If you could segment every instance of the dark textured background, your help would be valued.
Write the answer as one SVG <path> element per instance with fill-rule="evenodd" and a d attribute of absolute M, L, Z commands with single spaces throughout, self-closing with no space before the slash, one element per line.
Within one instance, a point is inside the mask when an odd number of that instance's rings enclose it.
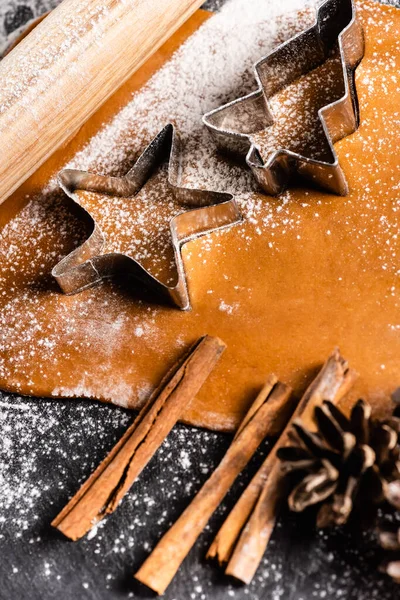
<path fill-rule="evenodd" d="M 7 484 L 14 487 L 13 503 L 0 514 L 0 600 L 113 600 L 119 598 L 151 598 L 155 595 L 133 581 L 132 575 L 161 535 L 176 518 L 222 456 L 230 441 L 229 437 L 182 426 L 176 427 L 116 512 L 94 537 L 73 544 L 51 529 L 49 523 L 125 430 L 132 416 L 121 409 L 85 401 L 49 401 L 0 395 L 0 419 L 3 447 L 0 441 L 0 466 Z M 312 512 L 301 517 L 286 515 L 280 520 L 258 573 L 250 586 L 242 587 L 223 577 L 216 568 L 203 560 L 206 549 L 222 520 L 261 459 L 260 455 L 237 483 L 192 551 L 166 594 L 167 600 L 219 600 L 223 598 L 286 600 L 340 599 L 351 600 L 387 600 L 399 597 L 399 589 L 377 572 L 380 556 L 374 537 L 350 528 L 328 534 L 314 531 Z M 57 0 L 0 0 L 0 43 L 4 45 L 8 37 L 32 18 L 57 4 Z M 206 8 L 218 9 L 224 0 L 206 2 Z M 14 491 L 20 480 L 21 488 Z"/>

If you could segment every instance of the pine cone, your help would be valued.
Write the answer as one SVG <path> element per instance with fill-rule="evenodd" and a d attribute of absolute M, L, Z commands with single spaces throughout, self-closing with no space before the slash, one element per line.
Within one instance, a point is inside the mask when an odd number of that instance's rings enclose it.
<path fill-rule="evenodd" d="M 346 524 L 361 486 L 367 491 L 368 503 L 377 504 L 386 499 L 389 483 L 400 478 L 400 418 L 395 414 L 387 421 L 379 421 L 371 419 L 371 406 L 361 399 L 354 406 L 348 419 L 332 402 L 324 401 L 322 405 L 315 408 L 315 419 L 318 430 L 314 433 L 306 429 L 299 421 L 295 422 L 290 434 L 291 444 L 278 450 L 278 456 L 282 462 L 283 469 L 289 472 L 295 472 L 302 477 L 292 490 L 288 499 L 289 509 L 299 512 L 311 505 L 323 502 L 317 517 L 317 527 Z"/>
<path fill-rule="evenodd" d="M 381 565 L 380 570 L 392 577 L 396 583 L 400 583 L 400 526 L 396 525 L 390 529 L 386 529 L 378 531 L 378 538 L 381 546 L 390 553 L 384 563 Z M 388 485 L 387 490 L 387 500 L 400 512 L 400 480 L 395 480 Z"/>

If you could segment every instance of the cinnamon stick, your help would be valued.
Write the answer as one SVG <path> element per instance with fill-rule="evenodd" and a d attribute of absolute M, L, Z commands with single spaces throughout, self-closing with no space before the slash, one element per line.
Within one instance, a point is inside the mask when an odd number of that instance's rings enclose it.
<path fill-rule="evenodd" d="M 357 376 L 340 354 L 339 350 L 335 349 L 302 397 L 292 417 L 272 450 L 227 518 L 208 551 L 208 556 L 217 558 L 220 563 L 228 562 L 226 573 L 246 583 L 252 580 L 270 539 L 285 493 L 284 481 L 279 461 L 276 456 L 277 450 L 288 443 L 290 429 L 294 420 L 300 417 L 311 429 L 314 425 L 313 418 L 315 406 L 320 405 L 326 399 L 336 403 L 347 393 Z"/>
<path fill-rule="evenodd" d="M 77 540 L 85 534 L 98 522 L 116 509 L 123 496 L 152 457 L 188 405 L 204 383 L 220 357 L 226 346 L 219 338 L 204 336 L 195 345 L 163 379 L 158 389 L 154 392 L 124 435 L 108 455 L 51 524 L 72 540 Z"/>
<path fill-rule="evenodd" d="M 276 427 L 276 420 L 287 420 L 294 407 L 293 400 L 289 400 L 292 390 L 283 383 L 278 382 L 276 376 L 271 376 L 248 412 L 222 461 L 180 517 L 159 542 L 153 551 L 135 575 L 137 579 L 159 594 L 164 592 L 211 516 L 222 500 L 238 475 L 249 461 L 261 442 L 272 427 Z"/>

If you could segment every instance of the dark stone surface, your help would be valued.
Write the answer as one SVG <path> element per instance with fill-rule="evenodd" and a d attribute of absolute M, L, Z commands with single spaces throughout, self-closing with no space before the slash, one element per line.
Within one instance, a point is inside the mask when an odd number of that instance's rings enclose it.
<path fill-rule="evenodd" d="M 0 404 L 0 419 L 3 448 L 0 443 L 0 463 L 14 502 L 4 508 L 5 498 L 1 498 L 0 551 L 0 600 L 116 600 L 120 598 L 153 598 L 152 593 L 134 581 L 132 575 L 169 525 L 177 518 L 223 455 L 231 437 L 182 426 L 176 427 L 124 499 L 117 511 L 104 524 L 93 538 L 71 543 L 50 527 L 50 522 L 125 430 L 132 416 L 122 409 L 87 401 L 53 401 L 22 398 L 4 395 Z M 247 587 L 240 586 L 224 577 L 215 566 L 204 561 L 205 552 L 223 519 L 267 450 L 264 445 L 255 460 L 239 479 L 186 560 L 165 596 L 167 600 L 220 600 L 233 597 L 237 600 L 304 600 L 321 599 L 372 600 L 379 596 L 380 600 L 394 599 L 399 589 L 376 571 L 381 557 L 373 536 L 349 528 L 328 534 L 315 531 L 313 511 L 305 515 L 283 514 L 253 584 Z"/>
<path fill-rule="evenodd" d="M 4 28 L 6 33 L 9 34 L 29 21 L 34 18 L 34 14 L 32 10 L 29 6 L 21 5 L 13 9 L 8 10 L 5 15 L 4 22 Z"/>

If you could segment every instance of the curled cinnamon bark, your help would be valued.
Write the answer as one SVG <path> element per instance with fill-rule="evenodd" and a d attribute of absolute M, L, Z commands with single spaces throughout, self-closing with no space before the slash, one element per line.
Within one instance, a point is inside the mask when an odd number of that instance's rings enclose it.
<path fill-rule="evenodd" d="M 158 388 L 149 399 L 125 434 L 76 494 L 53 521 L 52 525 L 72 540 L 77 540 L 87 533 L 94 525 L 116 509 L 121 499 L 147 464 L 180 417 L 183 411 L 195 396 L 215 366 L 226 346 L 219 338 L 203 336 L 190 351 L 165 377 Z"/>
<path fill-rule="evenodd" d="M 253 577 L 270 539 L 285 491 L 279 461 L 276 456 L 277 450 L 288 443 L 288 437 L 293 421 L 301 416 L 302 422 L 313 428 L 313 414 L 315 406 L 319 405 L 326 399 L 336 403 L 345 395 L 353 384 L 357 376 L 340 354 L 339 350 L 335 349 L 302 397 L 295 412 L 272 450 L 228 516 L 210 547 L 207 556 L 218 560 L 220 564 L 228 563 L 226 573 L 248 583 Z"/>
<path fill-rule="evenodd" d="M 291 389 L 286 385 L 277 381 L 276 376 L 271 376 L 248 412 L 222 461 L 180 517 L 164 536 L 135 575 L 137 579 L 161 595 L 170 583 L 191 548 L 236 478 L 249 461 L 261 442 L 271 429 L 277 427 L 277 420 L 284 426 L 294 408 L 294 401 L 290 399 Z"/>

